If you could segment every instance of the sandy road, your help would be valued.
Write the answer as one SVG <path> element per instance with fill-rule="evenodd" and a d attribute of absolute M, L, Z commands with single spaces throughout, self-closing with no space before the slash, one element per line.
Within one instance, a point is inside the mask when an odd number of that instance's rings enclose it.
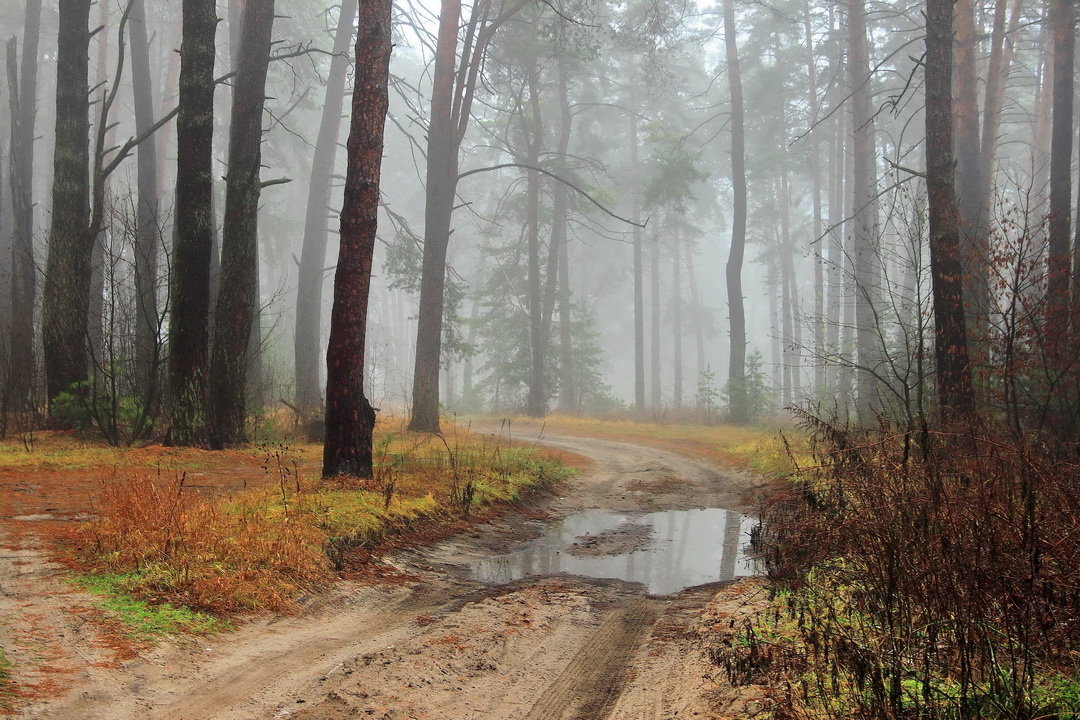
<path fill-rule="evenodd" d="M 332 597 L 297 617 L 253 621 L 228 634 L 167 644 L 115 666 L 100 661 L 101 650 L 89 647 L 60 606 L 73 600 L 60 590 L 50 606 L 49 572 L 32 574 L 0 558 L 0 605 L 38 602 L 45 623 L 57 623 L 73 654 L 62 683 L 72 689 L 61 697 L 21 707 L 18 717 L 93 720 L 250 720 L 283 717 L 311 720 L 374 718 L 382 720 L 584 720 L 589 719 L 654 720 L 689 717 L 752 717 L 760 705 L 758 689 L 728 687 L 700 649 L 705 631 L 753 610 L 762 603 L 754 584 L 695 588 L 667 598 L 647 597 L 639 585 L 561 576 L 528 579 L 492 588 L 468 579 L 463 563 L 501 550 L 540 530 L 540 523 L 513 516 L 435 547 L 399 554 L 390 560 L 416 580 L 412 584 L 380 587 L 343 585 Z M 747 476 L 678 454 L 631 443 L 551 435 L 541 442 L 589 457 L 595 466 L 545 502 L 544 510 L 557 516 L 584 509 L 638 511 L 738 506 L 752 482 Z"/>

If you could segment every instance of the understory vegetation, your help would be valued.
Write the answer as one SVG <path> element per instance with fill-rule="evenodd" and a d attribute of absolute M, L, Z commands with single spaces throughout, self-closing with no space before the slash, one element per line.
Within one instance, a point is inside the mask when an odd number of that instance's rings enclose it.
<path fill-rule="evenodd" d="M 321 479 L 306 472 L 308 448 L 293 449 L 283 444 L 262 444 L 241 487 L 217 487 L 196 468 L 167 474 L 143 468 L 101 485 L 94 518 L 77 530 L 72 556 L 83 577 L 77 583 L 106 599 L 101 607 L 133 629 L 133 635 L 150 637 L 176 631 L 208 631 L 219 627 L 218 617 L 236 613 L 294 609 L 297 596 L 322 589 L 343 572 L 370 572 L 376 567 L 358 562 L 379 545 L 404 534 L 436 536 L 529 493 L 569 477 L 571 470 L 530 448 L 513 447 L 504 440 L 463 432 L 440 436 L 416 435 L 394 430 L 385 422 L 379 429 L 374 477 Z"/>
<path fill-rule="evenodd" d="M 948 431 L 896 432 L 885 426 L 873 434 L 852 431 L 806 416 L 814 458 L 764 504 L 759 546 L 777 598 L 777 611 L 747 624 L 739 642 L 714 647 L 711 654 L 735 682 L 771 684 L 776 718 L 917 718 L 930 720 L 1068 718 L 1080 714 L 1080 621 L 1080 538 L 1076 532 L 1080 508 L 1076 456 L 1054 456 L 1043 446 L 1015 441 L 981 427 L 958 427 Z"/>

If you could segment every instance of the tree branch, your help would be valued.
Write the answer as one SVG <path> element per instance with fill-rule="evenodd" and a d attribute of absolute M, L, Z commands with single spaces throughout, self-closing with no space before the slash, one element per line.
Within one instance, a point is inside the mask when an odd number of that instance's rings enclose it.
<path fill-rule="evenodd" d="M 638 223 L 623 217 L 610 210 L 578 186 L 548 170 L 527 164 L 515 162 L 511 163 L 504 163 L 487 167 L 473 169 L 459 174 L 457 178 L 459 182 L 465 178 L 476 174 L 508 168 L 519 168 L 537 172 L 549 177 L 563 184 L 578 193 L 609 216 L 615 219 L 635 227 L 644 228 L 648 225 L 648 219 L 643 223 Z"/>

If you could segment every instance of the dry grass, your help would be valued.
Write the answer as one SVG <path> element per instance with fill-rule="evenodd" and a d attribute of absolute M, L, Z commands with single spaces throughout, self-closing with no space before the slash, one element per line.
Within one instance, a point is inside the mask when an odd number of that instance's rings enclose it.
<path fill-rule="evenodd" d="M 559 415 L 551 415 L 542 420 L 520 417 L 511 419 L 510 425 L 516 434 L 545 431 L 554 434 L 565 432 L 598 438 L 632 441 L 685 453 L 723 464 L 742 466 L 767 475 L 788 475 L 794 468 L 794 462 L 804 464 L 810 460 L 809 447 L 803 433 L 793 429 L 784 431 L 784 437 L 776 428 L 648 422 L 632 419 L 609 419 Z"/>
<path fill-rule="evenodd" d="M 1076 482 L 1080 468 L 1072 458 L 1051 458 L 1043 447 L 1018 445 L 987 431 L 857 434 L 814 421 L 816 465 L 805 470 L 764 508 L 766 562 L 790 613 L 748 629 L 742 659 L 758 670 L 768 669 L 786 690 L 777 694 L 780 718 L 922 718 L 936 720 L 1057 718 L 1080 712 L 1080 653 L 1080 490 Z"/>
<path fill-rule="evenodd" d="M 374 548 L 392 536 L 421 531 L 433 533 L 521 498 L 525 493 L 568 477 L 569 470 L 534 451 L 456 429 L 444 436 L 416 435 L 399 430 L 395 424 L 382 423 L 377 436 L 375 477 L 368 480 L 323 480 L 302 470 L 303 464 L 288 445 L 261 445 L 258 469 L 261 477 L 229 492 L 207 492 L 192 488 L 187 476 L 136 472 L 105 485 L 97 502 L 97 518 L 81 528 L 79 560 L 87 571 L 123 575 L 127 593 L 217 613 L 288 609 L 298 593 L 315 591 L 329 583 L 355 550 Z"/>

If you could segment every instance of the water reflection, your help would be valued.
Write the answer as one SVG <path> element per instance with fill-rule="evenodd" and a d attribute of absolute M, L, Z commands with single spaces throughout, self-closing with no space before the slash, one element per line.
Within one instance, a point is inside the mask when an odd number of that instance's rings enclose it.
<path fill-rule="evenodd" d="M 509 554 L 480 560 L 469 565 L 474 577 L 484 582 L 502 584 L 526 577 L 565 573 L 594 578 L 610 578 L 642 583 L 652 595 L 668 595 L 689 587 L 756 574 L 755 563 L 746 553 L 750 531 L 756 521 L 740 513 L 717 508 L 652 513 L 638 516 L 597 511 L 588 511 L 568 516 L 550 525 L 544 537 Z M 614 531 L 627 523 L 648 526 L 651 530 L 649 542 L 643 547 L 617 555 L 584 555 L 573 551 L 578 537 Z"/>

